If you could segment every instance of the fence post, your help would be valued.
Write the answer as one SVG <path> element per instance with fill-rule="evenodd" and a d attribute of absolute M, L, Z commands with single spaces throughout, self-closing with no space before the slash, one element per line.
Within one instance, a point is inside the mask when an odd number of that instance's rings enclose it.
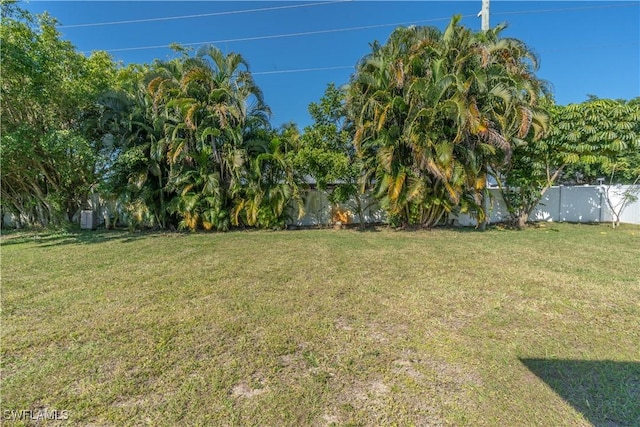
<path fill-rule="evenodd" d="M 559 189 L 559 193 L 558 200 L 559 200 L 558 213 L 559 213 L 558 222 L 563 222 L 562 211 L 563 213 L 563 209 L 562 190 L 563 186 L 561 183 L 558 188 Z"/>
<path fill-rule="evenodd" d="M 600 197 L 600 204 L 599 221 L 600 223 L 604 222 L 604 212 L 603 208 L 604 198 L 604 188 L 603 186 L 599 186 L 598 189 L 599 189 Z"/>

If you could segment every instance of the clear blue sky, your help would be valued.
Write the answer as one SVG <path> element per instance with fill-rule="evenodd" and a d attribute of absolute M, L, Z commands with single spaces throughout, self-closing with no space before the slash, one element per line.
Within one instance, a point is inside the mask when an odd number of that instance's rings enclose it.
<path fill-rule="evenodd" d="M 247 61 L 273 112 L 272 123 L 276 126 L 292 120 L 302 127 L 311 123 L 307 111 L 308 103 L 319 100 L 328 82 L 347 83 L 356 61 L 369 52 L 369 43 L 375 40 L 384 42 L 397 24 L 433 25 L 443 29 L 454 14 L 463 14 L 462 24 L 479 31 L 481 1 L 356 1 L 323 2 L 223 1 L 32 1 L 21 5 L 36 14 L 46 10 L 59 20 L 61 34 L 81 51 L 106 50 L 118 61 L 125 63 L 143 63 L 175 56 L 166 46 L 173 42 L 189 44 L 196 48 L 203 42 L 213 42 L 224 51 L 241 53 Z M 490 25 L 506 21 L 510 26 L 502 35 L 522 39 L 542 58 L 538 76 L 552 83 L 556 101 L 561 104 L 583 102 L 589 93 L 600 97 L 629 99 L 640 95 L 640 2 L 550 1 L 492 1 L 491 6 Z M 120 24 L 113 22 L 244 11 L 248 12 Z M 112 23 L 107 25 L 78 26 L 78 24 Z M 266 36 L 297 35 L 271 38 Z M 237 41 L 244 38 L 257 38 L 252 40 Z"/>

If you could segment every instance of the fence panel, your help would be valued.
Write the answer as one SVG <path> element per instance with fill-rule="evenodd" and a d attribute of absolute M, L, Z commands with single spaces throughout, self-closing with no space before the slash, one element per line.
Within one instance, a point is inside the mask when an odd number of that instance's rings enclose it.
<path fill-rule="evenodd" d="M 540 202 L 529 216 L 532 221 L 563 221 L 584 223 L 612 221 L 613 214 L 607 202 L 607 188 L 609 188 L 608 196 L 615 208 L 619 209 L 625 191 L 631 191 L 637 199 L 627 203 L 620 216 L 621 223 L 640 224 L 640 186 L 619 185 L 617 186 L 558 186 L 549 188 Z M 331 223 L 331 206 L 324 191 L 311 190 L 304 196 L 305 204 L 305 217 L 296 220 L 297 211 L 289 210 L 292 218 L 289 224 L 301 226 L 327 225 Z M 498 189 L 491 187 L 490 222 L 495 223 L 509 220 L 509 213 Z M 386 221 L 385 213 L 370 195 L 363 205 L 365 223 L 380 223 Z M 109 204 L 95 196 L 90 200 L 91 207 L 96 213 L 100 224 L 104 223 L 104 216 L 120 208 L 115 204 Z M 476 220 L 467 214 L 449 216 L 449 224 L 461 226 L 476 226 Z M 350 222 L 355 223 L 359 222 L 355 207 L 353 200 L 341 206 L 350 211 Z M 8 227 L 18 226 L 19 222 L 10 214 L 4 214 L 4 225 Z"/>
<path fill-rule="evenodd" d="M 607 193 L 611 204 L 616 211 L 621 211 L 620 218 L 620 222 L 625 223 L 640 224 L 640 186 L 622 185 L 616 185 L 618 186 L 603 187 L 603 195 L 605 202 L 606 209 L 603 221 L 613 221 L 614 215 L 610 206 L 606 202 Z M 625 193 L 627 193 L 631 196 L 629 200 L 625 201 Z"/>
<path fill-rule="evenodd" d="M 569 187 L 560 186 L 561 212 L 560 221 L 582 223 L 601 222 L 603 217 L 604 201 L 601 192 L 601 188 L 597 186 Z"/>
<path fill-rule="evenodd" d="M 559 221 L 561 209 L 560 204 L 560 194 L 559 187 L 553 187 L 548 189 L 536 207 L 530 214 L 530 219 L 534 221 Z"/>

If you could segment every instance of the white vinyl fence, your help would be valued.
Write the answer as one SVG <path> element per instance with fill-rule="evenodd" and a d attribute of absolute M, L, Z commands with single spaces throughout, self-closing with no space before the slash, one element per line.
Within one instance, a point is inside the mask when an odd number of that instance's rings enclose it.
<path fill-rule="evenodd" d="M 556 186 L 547 190 L 543 198 L 530 216 L 531 221 L 545 221 L 587 223 L 611 222 L 614 216 L 607 202 L 607 192 L 614 209 L 620 210 L 625 192 L 631 191 L 638 199 L 628 204 L 621 210 L 620 223 L 640 224 L 640 185 L 596 186 L 584 186 Z M 305 217 L 296 220 L 292 209 L 290 225 L 299 226 L 327 225 L 332 223 L 332 211 L 326 193 L 312 189 L 305 195 Z M 496 223 L 508 220 L 509 215 L 498 188 L 491 188 L 490 223 Z M 386 221 L 385 213 L 370 196 L 364 203 L 364 222 L 369 223 L 382 223 Z M 104 217 L 114 208 L 102 203 L 96 195 L 92 201 L 98 224 L 104 224 Z M 476 220 L 467 214 L 449 216 L 449 223 L 461 226 L 476 226 Z M 349 212 L 349 222 L 359 223 L 354 200 L 340 206 Z M 10 227 L 15 223 L 11 215 L 5 215 L 4 224 Z"/>
<path fill-rule="evenodd" d="M 640 186 L 618 186 L 559 186 L 550 188 L 531 215 L 531 220 L 586 223 L 603 222 L 610 222 L 613 218 L 613 213 L 607 202 L 607 190 L 609 199 L 616 210 L 620 209 L 625 192 L 634 193 L 636 197 L 640 196 Z M 628 203 L 623 209 L 620 216 L 620 221 L 624 223 L 640 224 L 640 198 L 632 203 Z"/>
<path fill-rule="evenodd" d="M 620 210 L 624 192 L 629 191 L 634 193 L 638 199 L 628 204 L 624 207 L 620 216 L 620 223 L 640 224 L 640 186 L 621 185 L 615 186 L 586 186 L 555 186 L 548 189 L 539 204 L 530 215 L 530 220 L 537 221 L 569 222 L 584 223 L 612 222 L 613 214 L 607 202 L 607 190 L 612 204 L 616 210 Z M 326 196 L 323 192 L 312 190 L 307 194 L 305 208 L 306 215 L 299 220 L 292 221 L 292 225 L 307 226 L 329 224 L 331 220 L 331 208 Z M 509 214 L 498 188 L 491 188 L 490 223 L 497 223 L 509 220 Z M 384 212 L 374 202 L 365 212 L 365 222 L 385 222 Z M 476 220 L 467 214 L 461 214 L 457 216 L 453 215 L 449 218 L 455 225 L 464 226 L 476 226 Z M 350 219 L 355 223 L 359 222 L 354 209 L 354 202 L 342 206 L 351 212 Z"/>

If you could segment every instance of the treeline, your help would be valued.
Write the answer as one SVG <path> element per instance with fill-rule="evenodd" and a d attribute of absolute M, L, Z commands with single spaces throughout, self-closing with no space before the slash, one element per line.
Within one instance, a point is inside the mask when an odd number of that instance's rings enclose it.
<path fill-rule="evenodd" d="M 608 100 L 592 97 L 584 103 L 565 106 L 555 105 L 546 83 L 535 76 L 539 58 L 520 40 L 501 37 L 504 25 L 479 34 L 461 26 L 455 16 L 444 31 L 430 27 L 397 28 L 385 44 L 373 43 L 370 51 L 357 64 L 356 71 L 341 88 L 329 83 L 323 97 L 308 107 L 314 123 L 300 131 L 293 123 L 274 129 L 270 124 L 270 111 L 241 54 L 224 54 L 214 46 L 203 46 L 193 54 L 177 48 L 177 59 L 118 67 L 104 51 L 86 57 L 60 38 L 54 19 L 47 15 L 32 16 L 11 2 L 3 1 L 0 52 L 2 59 L 1 108 L 1 214 L 10 213 L 23 225 L 56 225 L 71 221 L 94 194 L 111 203 L 131 227 L 225 230 L 235 227 L 283 228 L 289 219 L 303 214 L 305 192 L 310 182 L 327 192 L 333 204 L 353 200 L 354 216 L 363 215 L 366 194 L 374 194 L 393 225 L 435 226 L 452 213 L 470 212 L 482 225 L 487 216 L 486 188 L 489 177 L 499 183 L 515 222 L 522 225 L 547 188 L 556 183 L 589 183 L 604 175 L 610 182 L 633 183 L 640 177 L 640 100 Z"/>

